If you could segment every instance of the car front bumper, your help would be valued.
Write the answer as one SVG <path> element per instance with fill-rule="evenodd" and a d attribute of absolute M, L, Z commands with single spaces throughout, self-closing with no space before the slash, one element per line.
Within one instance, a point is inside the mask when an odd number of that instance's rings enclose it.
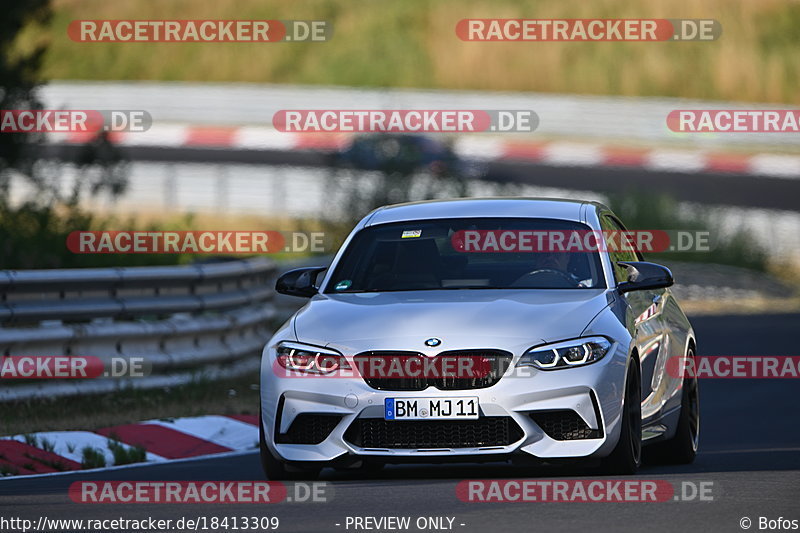
<path fill-rule="evenodd" d="M 521 372 L 516 369 L 517 355 L 502 379 L 489 388 L 460 390 L 441 390 L 431 387 L 423 391 L 389 391 L 372 389 L 361 377 L 288 377 L 275 370 L 275 344 L 271 343 L 264 351 L 261 373 L 261 411 L 267 446 L 276 458 L 291 462 L 328 461 L 349 457 L 368 458 L 385 462 L 430 462 L 442 457 L 465 456 L 466 461 L 483 457 L 522 455 L 541 459 L 601 457 L 611 452 L 619 437 L 624 378 L 628 356 L 627 349 L 616 342 L 603 359 L 590 365 L 559 370 L 545 371 L 528 368 Z M 510 417 L 520 430 L 513 441 L 502 445 L 452 446 L 445 442 L 423 447 L 361 447 L 345 433 L 358 420 L 373 419 L 384 420 L 384 399 L 399 397 L 478 397 L 481 417 Z M 340 416 L 333 430 L 318 444 L 296 444 L 276 443 L 276 433 L 286 434 L 298 415 L 305 414 Z M 552 437 L 533 419 L 543 412 L 573 410 L 593 432 L 592 438 L 561 440 Z M 431 424 L 427 419 L 416 424 Z"/>

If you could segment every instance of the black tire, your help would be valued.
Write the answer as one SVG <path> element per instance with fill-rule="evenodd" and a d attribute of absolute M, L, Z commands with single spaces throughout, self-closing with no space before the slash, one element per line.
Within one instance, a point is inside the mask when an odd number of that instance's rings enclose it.
<path fill-rule="evenodd" d="M 672 438 L 648 447 L 647 453 L 649 462 L 664 464 L 691 464 L 696 457 L 699 441 L 700 420 L 699 403 L 699 385 L 696 375 L 684 377 L 680 414 L 675 434 Z M 690 347 L 686 357 L 694 361 L 695 355 L 694 347 Z M 689 368 L 696 368 L 696 366 L 689 366 Z"/>
<path fill-rule="evenodd" d="M 608 474 L 615 475 L 631 475 L 637 472 L 642 463 L 642 438 L 641 403 L 641 381 L 639 363 L 634 357 L 630 362 L 625 383 L 625 391 L 622 410 L 622 422 L 619 440 L 613 451 L 603 462 L 603 471 Z"/>
<path fill-rule="evenodd" d="M 321 470 L 321 466 L 303 465 L 288 464 L 275 458 L 270 451 L 266 444 L 266 439 L 261 415 L 259 413 L 259 433 L 260 455 L 263 472 L 269 480 L 274 480 L 278 481 L 287 480 L 313 480 L 317 479 Z"/>

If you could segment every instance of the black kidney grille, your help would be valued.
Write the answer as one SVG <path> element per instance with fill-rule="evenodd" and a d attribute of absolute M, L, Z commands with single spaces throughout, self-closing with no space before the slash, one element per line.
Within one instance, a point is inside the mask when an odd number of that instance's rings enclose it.
<path fill-rule="evenodd" d="M 506 446 L 515 442 L 523 437 L 523 432 L 517 423 L 510 417 L 483 417 L 476 420 L 404 421 L 388 421 L 378 418 L 356 419 L 345 432 L 345 439 L 358 447 L 367 448 L 405 449 L 428 448 L 452 448 Z"/>
<path fill-rule="evenodd" d="M 474 361 L 482 360 L 481 368 L 489 370 L 471 377 L 451 376 L 391 376 L 377 375 L 368 371 L 362 376 L 367 384 L 371 387 L 378 390 L 403 391 L 420 391 L 432 386 L 441 390 L 464 390 L 486 388 L 496 384 L 511 364 L 512 354 L 498 350 L 460 350 L 443 352 L 434 357 L 440 357 L 457 359 L 461 357 L 470 358 Z M 377 357 L 389 360 L 396 359 L 401 362 L 414 358 L 429 359 L 425 355 L 415 352 L 370 351 L 359 354 L 354 357 L 357 369 L 370 368 L 369 358 Z"/>

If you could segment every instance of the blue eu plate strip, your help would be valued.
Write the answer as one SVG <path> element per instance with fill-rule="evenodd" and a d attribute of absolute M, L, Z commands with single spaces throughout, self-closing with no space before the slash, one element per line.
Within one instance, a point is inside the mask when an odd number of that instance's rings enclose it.
<path fill-rule="evenodd" d="M 395 420 L 395 403 L 394 399 L 390 398 L 385 398 L 385 420 Z"/>

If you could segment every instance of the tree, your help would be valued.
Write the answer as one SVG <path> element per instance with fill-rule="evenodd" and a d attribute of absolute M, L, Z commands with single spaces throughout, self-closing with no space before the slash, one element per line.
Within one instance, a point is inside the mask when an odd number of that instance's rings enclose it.
<path fill-rule="evenodd" d="M 128 162 L 103 132 L 78 150 L 59 151 L 47 150 L 43 133 L 0 133 L 0 268 L 51 268 L 86 265 L 89 258 L 73 256 L 65 247 L 66 236 L 72 231 L 90 229 L 97 224 L 94 216 L 81 208 L 81 199 L 105 192 L 115 197 L 126 190 Z M 46 81 L 40 72 L 49 42 L 38 37 L 46 33 L 40 31 L 32 43 L 22 43 L 20 37 L 23 32 L 45 27 L 52 17 L 50 0 L 27 0 L 4 3 L 4 15 L 0 19 L 0 110 L 43 109 L 36 90 Z M 11 183 L 27 183 L 28 196 L 11 198 Z M 75 178 L 67 187 L 64 179 L 68 165 L 75 166 Z"/>
<path fill-rule="evenodd" d="M 29 25 L 44 25 L 51 19 L 50 0 L 27 0 L 23 2 L 5 2 L 4 13 L 0 20 L 0 109 L 41 109 L 41 104 L 36 95 L 36 89 L 43 81 L 40 74 L 43 58 L 47 48 L 47 43 L 42 41 L 33 44 L 25 49 L 19 46 L 18 37 L 21 31 Z M 32 161 L 29 155 L 29 144 L 41 142 L 41 134 L 13 133 L 2 132 L 0 136 L 0 200 L 6 201 L 11 170 L 15 169 L 23 173 L 30 170 Z"/>

